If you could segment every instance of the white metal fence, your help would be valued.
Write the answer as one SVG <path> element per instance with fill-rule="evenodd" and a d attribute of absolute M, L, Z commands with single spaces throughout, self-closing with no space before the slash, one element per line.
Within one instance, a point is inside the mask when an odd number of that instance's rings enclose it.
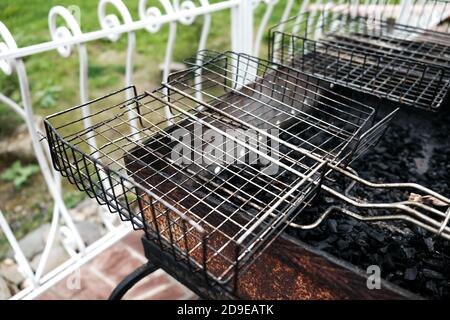
<path fill-rule="evenodd" d="M 99 211 L 102 222 L 109 232 L 91 245 L 86 246 L 61 196 L 61 183 L 59 175 L 51 169 L 46 141 L 38 133 L 34 120 L 30 87 L 25 60 L 26 57 L 54 50 L 64 59 L 76 53 L 79 64 L 79 96 L 81 105 L 89 100 L 88 75 L 88 51 L 86 47 L 92 42 L 107 38 L 113 42 L 122 37 L 126 37 L 127 43 L 124 80 L 123 86 L 132 85 L 135 69 L 136 31 L 143 30 L 156 35 L 160 32 L 162 27 L 167 26 L 169 30 L 164 60 L 163 81 L 168 78 L 174 48 L 176 44 L 177 27 L 181 25 L 189 26 L 197 19 L 201 19 L 202 25 L 198 49 L 202 50 L 206 47 L 212 21 L 216 12 L 226 10 L 231 15 L 230 24 L 230 48 L 234 51 L 258 55 L 264 34 L 267 30 L 269 20 L 276 6 L 281 7 L 283 20 L 305 10 L 324 6 L 350 4 L 346 1 L 319 0 L 315 1 L 301 0 L 231 0 L 217 1 L 199 0 L 195 1 L 167 0 L 159 0 L 161 10 L 156 6 L 149 6 L 151 1 L 140 0 L 138 8 L 139 20 L 133 20 L 127 6 L 120 0 L 100 0 L 98 4 L 98 20 L 101 28 L 95 31 L 83 33 L 76 18 L 76 9 L 59 6 L 53 7 L 49 12 L 48 19 L 51 41 L 20 48 L 6 26 L 0 20 L 0 70 L 10 77 L 17 77 L 20 88 L 21 101 L 16 101 L 0 92 L 0 101 L 16 112 L 25 122 L 32 140 L 34 150 L 47 187 L 54 201 L 53 212 L 50 231 L 38 266 L 34 272 L 18 243 L 2 213 L 0 203 L 0 225 L 15 254 L 15 259 L 25 277 L 29 279 L 30 285 L 13 297 L 14 299 L 33 298 L 58 281 L 78 268 L 84 263 L 128 233 L 131 227 L 126 224 L 114 224 L 114 215 L 107 215 L 101 207 Z M 62 235 L 62 243 L 72 258 L 48 273 L 43 272 L 57 235 Z M 355 10 L 374 10 L 388 3 L 383 0 L 365 0 L 353 2 Z M 422 4 L 426 0 L 401 0 L 398 7 L 401 12 Z M 258 25 L 254 23 L 254 14 L 257 6 L 264 6 L 263 14 Z M 119 15 L 106 13 L 109 6 L 114 7 Z M 57 25 L 57 20 L 65 21 L 63 25 Z M 90 111 L 84 107 L 83 111 L 87 116 Z M 88 117 L 83 125 L 90 126 Z"/>

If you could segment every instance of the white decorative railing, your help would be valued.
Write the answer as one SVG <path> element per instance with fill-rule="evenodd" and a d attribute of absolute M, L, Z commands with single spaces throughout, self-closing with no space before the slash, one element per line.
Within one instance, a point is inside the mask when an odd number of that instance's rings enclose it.
<path fill-rule="evenodd" d="M 53 7 L 49 12 L 48 19 L 51 41 L 19 48 L 7 27 L 0 20 L 0 70 L 5 74 L 12 77 L 15 72 L 19 81 L 21 99 L 20 103 L 0 93 L 0 101 L 16 112 L 25 122 L 32 140 L 33 148 L 47 187 L 54 201 L 54 206 L 50 230 L 45 247 L 36 271 L 32 269 L 0 209 L 0 225 L 15 254 L 15 259 L 22 273 L 29 281 L 30 285 L 14 296 L 14 299 L 33 298 L 78 268 L 97 254 L 120 239 L 130 231 L 131 227 L 126 224 L 116 224 L 114 215 L 107 215 L 103 208 L 98 208 L 102 223 L 109 232 L 87 248 L 61 196 L 61 183 L 59 174 L 50 168 L 46 139 L 41 139 L 34 121 L 29 82 L 24 58 L 56 49 L 62 58 L 67 58 L 76 52 L 79 63 L 79 99 L 81 105 L 89 100 L 88 81 L 88 52 L 86 47 L 90 42 L 105 39 L 115 42 L 121 37 L 127 36 L 124 82 L 123 87 L 133 84 L 134 67 L 136 47 L 136 31 L 143 30 L 156 35 L 164 25 L 168 25 L 169 31 L 164 61 L 163 82 L 168 78 L 174 48 L 176 44 L 177 27 L 181 25 L 188 26 L 200 17 L 203 23 L 198 47 L 199 50 L 205 49 L 214 13 L 226 10 L 230 12 L 231 50 L 255 55 L 259 55 L 263 36 L 267 29 L 269 21 L 275 7 L 280 5 L 283 20 L 309 8 L 311 0 L 227 0 L 211 3 L 207 0 L 190 1 L 172 0 L 158 0 L 164 11 L 155 6 L 150 6 L 148 0 L 140 0 L 138 8 L 139 20 L 134 20 L 125 4 L 120 0 L 100 0 L 98 6 L 98 16 L 101 29 L 83 34 L 76 18 L 67 8 L 60 6 Z M 55 269 L 44 274 L 50 251 L 58 235 L 62 235 L 62 242 L 71 258 Z M 387 2 L 378 0 L 357 1 L 356 11 Z M 263 4 L 265 9 L 259 25 L 254 29 L 254 11 Z M 334 4 L 350 4 L 346 1 L 318 0 L 314 2 L 316 7 Z M 402 0 L 402 8 L 410 8 L 413 1 Z M 106 13 L 109 6 L 114 7 L 119 15 Z M 90 127 L 89 117 L 85 117 L 84 127 Z M 82 111 L 87 116 L 90 111 L 86 106 Z M 167 108 L 166 114 L 168 121 L 171 116 Z M 58 26 L 57 21 L 64 21 L 64 25 Z M 95 146 L 95 137 L 92 137 L 92 145 Z M 198 55 L 198 63 L 203 57 Z M 136 128 L 137 124 L 131 126 Z"/>

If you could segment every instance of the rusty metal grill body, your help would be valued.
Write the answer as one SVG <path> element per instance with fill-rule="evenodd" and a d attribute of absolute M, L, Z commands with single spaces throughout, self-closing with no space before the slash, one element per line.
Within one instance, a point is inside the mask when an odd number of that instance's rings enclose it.
<path fill-rule="evenodd" d="M 270 36 L 270 55 L 273 60 L 293 67 L 340 85 L 378 96 L 400 104 L 435 111 L 449 103 L 450 73 L 450 37 L 448 32 L 421 29 L 420 27 L 407 26 L 395 22 L 395 18 L 366 15 L 355 15 L 346 10 L 323 9 L 313 13 L 307 12 L 283 22 L 271 29 Z M 436 10 L 442 9 L 436 6 Z"/>

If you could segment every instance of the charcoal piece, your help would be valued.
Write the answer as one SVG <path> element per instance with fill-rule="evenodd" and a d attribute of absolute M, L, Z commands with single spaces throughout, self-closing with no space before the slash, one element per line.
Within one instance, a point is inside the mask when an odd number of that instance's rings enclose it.
<path fill-rule="evenodd" d="M 395 172 L 393 169 L 395 169 L 392 166 L 392 161 L 389 166 L 385 163 L 379 162 L 375 163 L 374 162 L 373 166 L 382 170 L 383 171 L 388 171 L 390 169 Z"/>
<path fill-rule="evenodd" d="M 368 257 L 370 260 L 371 261 L 375 261 L 375 262 L 379 261 L 383 261 L 380 259 L 382 259 L 379 254 L 376 253 Z"/>
<path fill-rule="evenodd" d="M 368 236 L 377 241 L 381 243 L 384 242 L 385 238 L 384 234 L 378 231 L 374 230 L 368 230 L 367 232 Z"/>
<path fill-rule="evenodd" d="M 329 243 L 333 243 L 337 241 L 338 240 L 338 236 L 334 234 L 330 236 L 325 240 Z"/>
<path fill-rule="evenodd" d="M 329 232 L 337 233 L 337 224 L 336 220 L 332 219 L 329 219 L 327 222 L 329 230 L 331 231 Z"/>
<path fill-rule="evenodd" d="M 337 241 L 337 245 L 339 249 L 340 250 L 344 250 L 348 248 L 349 246 L 349 242 L 344 240 L 339 240 Z"/>
<path fill-rule="evenodd" d="M 388 246 L 383 246 L 385 247 L 381 247 L 379 250 L 381 253 L 386 254 L 388 251 Z"/>
<path fill-rule="evenodd" d="M 337 200 L 334 198 L 325 196 L 323 199 L 324 199 L 325 203 L 326 203 L 330 204 L 335 202 Z"/>
<path fill-rule="evenodd" d="M 388 252 L 390 252 L 393 256 L 396 259 L 400 260 L 404 260 L 406 257 L 406 255 L 403 248 L 402 247 L 399 243 L 400 242 L 391 242 L 387 247 Z"/>
<path fill-rule="evenodd" d="M 404 279 L 410 281 L 414 281 L 417 277 L 418 271 L 416 267 L 412 267 L 414 268 L 409 268 L 405 270 L 404 277 Z"/>
<path fill-rule="evenodd" d="M 426 237 L 428 235 L 426 230 L 422 228 L 417 226 L 414 226 L 412 227 L 415 233 L 423 237 Z M 425 241 L 423 240 L 421 244 L 424 244 L 426 248 L 427 247 Z"/>
<path fill-rule="evenodd" d="M 390 271 L 395 269 L 395 264 L 391 255 L 390 254 L 386 254 L 384 257 L 383 262 L 383 266 L 386 270 Z"/>
<path fill-rule="evenodd" d="M 350 224 L 344 223 L 346 224 L 339 224 L 337 227 L 338 232 L 343 233 L 348 233 L 352 231 L 353 227 L 351 224 Z"/>
<path fill-rule="evenodd" d="M 370 253 L 368 251 L 367 248 L 368 247 L 363 246 L 360 246 L 359 249 L 364 257 L 365 256 Z M 354 254 L 355 252 L 355 255 L 362 256 L 357 252 L 355 250 Z"/>
<path fill-rule="evenodd" d="M 351 219 L 346 222 L 350 225 L 354 226 L 352 227 L 358 226 L 360 225 L 360 221 L 356 219 Z"/>
<path fill-rule="evenodd" d="M 363 239 L 357 239 L 356 242 L 356 244 L 360 246 L 361 248 L 362 249 L 363 249 L 369 246 L 369 244 Z"/>
<path fill-rule="evenodd" d="M 322 250 L 332 247 L 331 246 L 325 239 L 325 241 L 321 241 L 315 244 L 315 247 Z"/>
<path fill-rule="evenodd" d="M 389 173 L 390 172 L 384 172 L 383 175 L 388 179 L 391 181 L 398 181 L 399 179 L 398 175 Z"/>
<path fill-rule="evenodd" d="M 380 145 L 376 146 L 374 150 L 378 153 L 382 154 L 386 152 L 387 152 L 388 148 L 384 146 Z"/>
<path fill-rule="evenodd" d="M 430 280 L 431 281 L 427 281 L 425 285 L 425 288 L 433 293 L 437 293 L 438 290 L 436 285 L 434 281 Z"/>
<path fill-rule="evenodd" d="M 434 240 L 430 237 L 426 238 L 424 238 L 424 242 L 429 251 L 432 252 L 434 251 Z"/>
<path fill-rule="evenodd" d="M 415 249 L 412 247 L 408 247 L 403 249 L 405 254 L 408 259 L 412 258 L 414 257 L 416 253 L 416 249 Z"/>
<path fill-rule="evenodd" d="M 443 269 L 441 268 L 445 267 L 442 263 L 442 261 L 438 259 L 425 259 L 424 262 L 424 264 L 431 267 L 435 269 Z"/>
<path fill-rule="evenodd" d="M 429 278 L 440 280 L 442 280 L 446 278 L 440 273 L 433 270 L 424 268 L 422 271 L 424 277 Z"/>
<path fill-rule="evenodd" d="M 365 231 L 361 231 L 357 234 L 357 238 L 360 239 L 366 240 L 368 237 L 367 232 Z"/>

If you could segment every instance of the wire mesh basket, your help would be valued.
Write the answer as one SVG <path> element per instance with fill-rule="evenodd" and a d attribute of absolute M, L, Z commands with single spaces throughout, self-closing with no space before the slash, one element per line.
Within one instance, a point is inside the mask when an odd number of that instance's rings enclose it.
<path fill-rule="evenodd" d="M 170 252 L 178 260 L 185 261 L 192 271 L 202 272 L 211 282 L 225 285 L 237 277 L 249 263 L 280 231 L 280 227 L 312 199 L 319 189 L 319 183 L 326 165 L 320 162 L 306 161 L 300 166 L 289 167 L 279 161 L 280 172 L 270 175 L 238 158 L 235 165 L 220 164 L 211 159 L 215 166 L 198 163 L 186 164 L 173 161 L 171 155 L 175 144 L 170 133 L 177 129 L 189 130 L 194 121 L 182 112 L 175 114 L 169 127 L 164 119 L 164 108 L 167 102 L 160 100 L 164 95 L 161 90 L 153 93 L 147 93 L 128 100 L 118 99 L 124 95 L 122 91 L 69 110 L 48 117 L 45 122 L 48 139 L 54 167 L 80 189 L 107 206 L 111 212 L 117 212 L 123 221 L 131 221 L 135 229 L 144 229 L 148 237 L 160 245 L 161 249 Z M 80 129 L 84 118 L 79 115 L 81 108 L 91 107 L 91 126 L 86 129 Z M 213 145 L 201 135 L 192 132 L 201 149 Z M 243 185 L 235 182 L 237 176 L 247 180 Z M 267 156 L 267 166 L 278 162 Z M 288 177 L 282 178 L 287 169 L 291 173 Z M 196 148 L 185 145 L 194 153 Z M 137 119 L 138 127 L 132 124 Z M 220 174 L 214 172 L 220 167 Z M 64 124 L 56 125 L 60 120 Z"/>
<path fill-rule="evenodd" d="M 244 54 L 239 54 L 231 52 L 221 53 L 206 50 L 197 54 L 197 58 L 185 61 L 193 66 L 200 55 L 205 63 L 199 68 L 194 76 L 192 72 L 174 74 L 167 86 L 185 94 L 196 97 L 198 103 L 205 94 L 214 102 L 205 105 L 255 130 L 277 127 L 283 141 L 293 142 L 305 152 L 313 154 L 322 160 L 326 160 L 344 166 L 364 154 L 369 148 L 377 143 L 397 113 L 398 109 L 391 109 L 385 114 L 379 111 L 380 101 L 376 100 L 371 103 L 373 106 L 359 102 L 365 98 L 357 92 L 336 89 L 332 83 L 294 69 Z M 217 97 L 204 92 L 211 85 L 228 93 Z"/>
<path fill-rule="evenodd" d="M 402 21 L 401 16 L 396 18 L 388 14 L 389 11 L 370 15 L 370 11 L 364 16 L 356 14 L 350 10 L 326 9 L 306 12 L 281 23 L 270 30 L 270 56 L 273 61 L 288 65 L 340 85 L 385 98 L 397 103 L 435 111 L 449 103 L 450 74 L 450 35 L 445 32 L 396 23 L 396 19 Z M 435 17 L 432 11 L 429 16 Z"/>
<path fill-rule="evenodd" d="M 125 220 L 130 221 L 135 229 L 143 229 L 148 237 L 177 260 L 188 265 L 193 272 L 201 272 L 211 284 L 235 289 L 240 275 L 305 207 L 309 205 L 320 189 L 329 164 L 342 165 L 360 154 L 380 138 L 396 111 L 375 122 L 375 110 L 329 89 L 330 84 L 296 71 L 280 68 L 267 61 L 229 52 L 215 57 L 201 67 L 195 67 L 172 76 L 171 81 L 155 91 L 137 95 L 133 86 L 80 106 L 46 117 L 45 124 L 53 166 L 72 183 Z"/>

